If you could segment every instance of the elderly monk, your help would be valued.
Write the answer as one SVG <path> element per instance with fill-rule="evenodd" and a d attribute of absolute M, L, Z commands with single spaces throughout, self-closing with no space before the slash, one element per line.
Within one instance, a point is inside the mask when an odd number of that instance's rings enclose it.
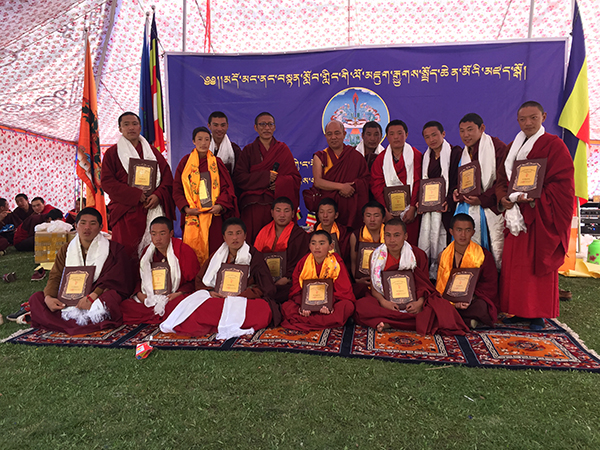
<path fill-rule="evenodd" d="M 241 153 L 241 148 L 235 143 L 230 141 L 227 133 L 229 125 L 227 116 L 222 111 L 213 111 L 208 118 L 208 127 L 212 134 L 212 139 L 210 145 L 210 150 L 214 155 L 222 160 L 230 175 L 232 175 L 235 167 L 235 163 Z"/>
<path fill-rule="evenodd" d="M 294 213 L 293 204 L 291 200 L 286 197 L 280 197 L 275 200 L 272 205 L 271 214 L 274 220 L 264 227 L 258 234 L 254 243 L 254 247 L 264 254 L 276 252 L 285 252 L 285 271 L 282 277 L 274 281 L 277 291 L 274 298 L 279 304 L 288 301 L 293 272 L 300 259 L 308 253 L 309 249 L 309 235 L 293 221 Z"/>
<path fill-rule="evenodd" d="M 28 217 L 34 213 L 33 209 L 32 209 L 27 197 L 24 193 L 20 193 L 15 197 L 15 201 L 18 207 L 12 212 L 20 219 L 20 223 L 24 221 Z"/>
<path fill-rule="evenodd" d="M 492 254 L 471 240 L 475 230 L 475 222 L 471 217 L 460 212 L 451 219 L 450 232 L 454 240 L 440 255 L 437 277 L 436 289 L 440 294 L 444 293 L 452 268 L 480 268 L 479 274 L 471 304 L 455 302 L 453 304 L 468 327 L 475 328 L 481 323 L 491 327 L 496 320 L 499 306 L 498 289 L 498 274 Z"/>
<path fill-rule="evenodd" d="M 423 137 L 428 146 L 423 156 L 422 165 L 422 180 L 437 178 L 444 178 L 446 187 L 445 200 L 442 211 L 427 212 L 422 215 L 421 224 L 419 235 L 418 247 L 426 253 L 430 262 L 430 278 L 434 280 L 437 276 L 437 260 L 440 253 L 450 242 L 449 228 L 455 209 L 455 203 L 453 199 L 453 192 L 456 187 L 458 178 L 458 166 L 463 150 L 458 146 L 451 146 L 445 139 L 446 134 L 443 125 L 436 121 L 430 121 L 425 124 L 422 131 Z"/>
<path fill-rule="evenodd" d="M 184 156 L 178 165 L 175 174 L 173 188 L 173 195 L 177 208 L 181 211 L 182 217 L 181 223 L 183 234 L 183 242 L 193 248 L 197 255 L 200 265 L 206 261 L 210 253 L 215 252 L 223 243 L 221 232 L 223 220 L 231 216 L 237 216 L 237 204 L 232 181 L 230 175 L 221 159 L 216 157 L 209 149 L 211 142 L 211 135 L 208 129 L 204 127 L 194 128 L 192 135 L 195 148 L 189 155 Z"/>
<path fill-rule="evenodd" d="M 354 311 L 355 298 L 352 291 L 351 282 L 345 266 L 340 256 L 333 251 L 333 241 L 329 233 L 323 230 L 313 232 L 309 243 L 310 253 L 300 260 L 293 273 L 293 283 L 289 300 L 282 305 L 282 312 L 283 318 L 282 327 L 301 331 L 308 331 L 339 327 L 343 326 Z M 312 312 L 301 308 L 303 284 L 306 279 L 333 279 L 333 305 L 331 310 L 324 305 L 319 311 Z"/>
<path fill-rule="evenodd" d="M 423 251 L 407 242 L 406 225 L 398 218 L 394 218 L 385 223 L 384 243 L 374 251 L 371 257 L 371 292 L 361 299 L 357 300 L 355 318 L 357 324 L 373 328 L 380 332 L 389 328 L 416 331 L 421 334 L 464 335 L 469 330 L 454 307 L 439 295 L 429 280 L 427 258 Z M 397 270 L 413 270 L 417 300 L 408 303 L 405 310 L 400 310 L 399 304 L 392 302 L 384 296 L 382 272 Z"/>
<path fill-rule="evenodd" d="M 361 142 L 357 145 L 356 150 L 364 156 L 370 171 L 373 163 L 378 155 L 385 150 L 381 144 L 382 138 L 382 129 L 380 124 L 375 121 L 371 121 L 364 124 L 361 134 L 362 138 Z"/>
<path fill-rule="evenodd" d="M 313 159 L 313 171 L 314 183 L 313 187 L 303 192 L 306 207 L 311 211 L 317 211 L 318 203 L 320 198 L 331 198 L 336 202 L 339 208 L 339 214 L 338 222 L 344 226 L 352 228 L 359 228 L 361 221 L 359 213 L 360 209 L 369 199 L 369 170 L 364 157 L 352 147 L 344 144 L 346 132 L 342 123 L 338 121 L 330 121 L 325 128 L 325 136 L 328 144 L 327 148 L 314 154 Z"/>
<path fill-rule="evenodd" d="M 299 191 L 301 178 L 290 149 L 285 143 L 277 141 L 273 136 L 275 129 L 275 121 L 272 115 L 266 111 L 256 116 L 254 128 L 259 135 L 254 142 L 245 146 L 235 166 L 233 180 L 236 186 L 241 193 L 238 201 L 241 217 L 248 229 L 248 241 L 252 243 L 260 230 L 271 221 L 270 207 L 274 199 L 283 196 L 290 198 L 297 210 L 299 203 Z"/>
<path fill-rule="evenodd" d="M 501 310 L 516 316 L 507 320 L 512 323 L 522 321 L 530 322 L 531 329 L 542 329 L 544 325 L 543 318 L 556 318 L 559 314 L 558 269 L 563 263 L 568 248 L 574 198 L 574 169 L 569 150 L 560 138 L 546 132 L 542 124 L 547 116 L 541 104 L 529 100 L 518 109 L 517 119 L 521 129 L 510 146 L 506 160 L 499 168 L 496 195 L 500 200 L 506 222 L 505 243 L 500 284 Z M 540 198 L 532 199 L 523 192 L 518 192 L 508 195 L 508 184 L 516 161 L 544 158 L 547 162 L 546 170 Z"/>
<path fill-rule="evenodd" d="M 82 210 L 78 215 L 76 221 L 77 234 L 71 242 L 66 244 L 59 250 L 46 287 L 43 292 L 36 292 L 30 299 L 32 326 L 66 333 L 71 335 L 91 333 L 103 329 L 116 327 L 122 325 L 122 315 L 119 304 L 131 295 L 134 287 L 134 279 L 130 271 L 131 264 L 126 251 L 119 243 L 107 239 L 101 234 L 102 217 L 98 211 L 90 207 Z M 80 299 L 76 306 L 68 307 L 57 298 L 64 267 L 91 266 L 95 267 L 91 293 Z"/>
<path fill-rule="evenodd" d="M 102 162 L 102 170 L 101 181 L 102 187 L 111 199 L 108 206 L 109 224 L 112 230 L 112 240 L 123 245 L 137 268 L 137 262 L 142 251 L 151 241 L 149 227 L 153 219 L 160 216 L 165 216 L 171 219 L 175 218 L 174 205 L 172 195 L 173 178 L 171 170 L 167 162 L 160 152 L 148 143 L 144 137 L 140 135 L 141 131 L 140 119 L 135 113 L 125 112 L 118 118 L 119 130 L 122 134 L 117 144 L 107 149 Z M 155 189 L 147 194 L 139 188 L 128 185 L 129 164 L 130 159 L 140 159 L 156 161 L 158 166 Z"/>
<path fill-rule="evenodd" d="M 223 245 L 205 262 L 196 278 L 196 292 L 180 302 L 160 327 L 163 332 L 198 336 L 217 332 L 217 339 L 225 339 L 252 333 L 256 330 L 272 325 L 277 326 L 281 320 L 279 307 L 273 299 L 276 291 L 269 269 L 261 253 L 246 242 L 246 228 L 244 222 L 237 218 L 230 218 L 224 222 L 222 231 L 224 240 Z M 237 296 L 229 296 L 225 298 L 215 289 L 217 275 L 222 264 L 249 265 L 249 275 L 247 288 Z"/>
<path fill-rule="evenodd" d="M 334 251 L 340 255 L 344 263 L 349 263 L 349 245 L 350 230 L 345 226 L 338 222 L 339 214 L 338 206 L 334 200 L 328 197 L 324 197 L 319 203 L 317 210 L 317 222 L 315 230 L 323 230 L 329 233 L 334 241 Z"/>
<path fill-rule="evenodd" d="M 363 222 L 364 224 L 360 229 L 356 230 L 351 234 L 349 239 L 351 276 L 355 277 L 359 258 L 359 245 L 361 242 L 374 243 L 378 244 L 383 242 L 384 232 L 383 220 L 386 212 L 384 206 L 373 200 L 363 206 L 362 211 Z M 370 276 L 355 279 L 353 286 L 353 291 L 356 298 L 361 298 L 366 295 L 371 284 Z"/>
<path fill-rule="evenodd" d="M 173 225 L 172 221 L 165 217 L 157 217 L 151 224 L 150 231 L 152 242 L 145 250 L 141 258 L 139 271 L 140 279 L 134 291 L 134 296 L 122 302 L 121 307 L 124 324 L 150 323 L 154 324 L 162 322 L 185 297 L 195 291 L 195 279 L 200 268 L 196 255 L 193 249 L 179 239 L 174 238 Z M 165 263 L 168 267 L 167 275 L 170 280 L 170 292 L 163 294 L 155 294 L 155 287 L 153 280 L 152 263 Z M 168 282 L 165 277 L 165 282 L 168 287 Z"/>
<path fill-rule="evenodd" d="M 384 191 L 385 187 L 392 187 L 406 185 L 410 186 L 411 198 L 404 211 L 400 212 L 399 216 L 407 226 L 408 240 L 413 246 L 417 246 L 418 240 L 420 216 L 416 214 L 421 175 L 422 154 L 418 150 L 407 143 L 408 129 L 407 125 L 401 120 L 392 120 L 386 128 L 387 137 L 389 144 L 386 150 L 377 157 L 371 169 L 371 191 L 375 199 L 386 207 L 386 221 L 393 217 L 386 204 Z"/>
<path fill-rule="evenodd" d="M 458 203 L 455 212 L 468 214 L 474 219 L 476 226 L 475 234 L 472 239 L 486 249 L 492 251 L 498 270 L 501 266 L 502 250 L 504 240 L 502 218 L 497 203 L 495 190 L 496 174 L 504 160 L 506 153 L 506 145 L 500 140 L 485 133 L 485 125 L 482 118 L 474 113 L 469 113 L 462 118 L 459 124 L 459 130 L 461 138 L 465 146 L 462 153 L 459 166 L 475 161 L 479 161 L 481 169 L 481 186 L 482 194 L 478 196 L 465 196 L 463 201 Z M 458 190 L 456 188 L 453 193 L 453 200 L 459 202 Z"/>

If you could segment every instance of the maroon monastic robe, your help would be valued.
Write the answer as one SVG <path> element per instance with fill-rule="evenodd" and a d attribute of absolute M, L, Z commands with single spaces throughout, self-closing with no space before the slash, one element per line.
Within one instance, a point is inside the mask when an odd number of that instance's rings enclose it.
<path fill-rule="evenodd" d="M 294 212 L 298 207 L 301 178 L 290 150 L 286 144 L 273 138 L 268 151 L 257 136 L 255 141 L 245 146 L 235 165 L 233 178 L 236 188 L 241 192 L 238 202 L 241 218 L 247 226 L 247 242 L 252 244 L 259 231 L 272 220 L 270 211 L 273 200 L 282 196 L 288 197 L 294 205 Z M 278 174 L 275 184 L 275 190 L 270 190 L 270 172 L 276 163 L 279 163 Z"/>
<path fill-rule="evenodd" d="M 334 252 L 336 259 L 340 265 L 340 272 L 338 278 L 334 281 L 333 310 L 332 314 L 322 314 L 318 312 L 312 312 L 310 316 L 306 317 L 299 314 L 299 309 L 302 302 L 302 288 L 299 282 L 299 276 L 309 255 L 308 254 L 300 260 L 293 273 L 293 282 L 289 300 L 282 304 L 281 308 L 283 317 L 282 323 L 282 327 L 301 331 L 308 331 L 339 327 L 343 326 L 354 311 L 354 306 L 355 298 L 352 291 L 352 287 L 348 273 L 341 257 Z M 317 274 L 320 272 L 322 265 L 316 265 L 316 270 Z"/>
<path fill-rule="evenodd" d="M 138 261 L 138 247 L 146 229 L 147 210 L 139 200 L 143 190 L 128 186 L 128 173 L 121 163 L 117 151 L 116 143 L 106 151 L 102 163 L 102 171 L 101 182 L 103 190 L 110 196 L 110 202 L 107 207 L 109 218 L 109 226 L 112 230 L 112 240 L 121 243 L 126 249 L 133 261 Z M 152 146 L 152 150 L 156 158 L 161 175 L 160 184 L 153 193 L 157 196 L 167 218 L 174 220 L 175 214 L 172 193 L 173 179 L 171 170 L 167 162 L 159 151 Z M 140 159 L 143 159 L 142 143 L 138 143 L 136 149 Z"/>
<path fill-rule="evenodd" d="M 545 133 L 535 143 L 527 159 L 547 158 L 547 165 L 541 197 L 535 200 L 533 209 L 529 203 L 516 204 L 521 210 L 527 230 L 515 237 L 505 229 L 505 240 L 502 258 L 502 270 L 500 284 L 501 310 L 505 312 L 527 318 L 553 318 L 559 316 L 558 269 L 563 263 L 568 249 L 570 229 L 574 202 L 574 170 L 571 156 L 563 141 L 555 135 Z M 497 194 L 499 200 L 507 194 L 508 182 L 503 163 L 498 171 Z"/>
<path fill-rule="evenodd" d="M 214 203 L 225 208 L 223 213 L 219 215 L 213 215 L 212 221 L 209 230 L 209 254 L 213 253 L 223 244 L 222 227 L 223 221 L 231 217 L 238 217 L 237 202 L 231 178 L 226 167 L 220 158 L 216 158 L 219 172 L 220 194 Z M 176 206 L 182 215 L 181 226 L 182 231 L 185 235 L 185 214 L 182 210 L 189 205 L 185 195 L 182 180 L 182 174 L 190 155 L 184 156 L 178 165 L 175 174 L 173 182 L 173 197 Z M 208 167 L 206 158 L 202 158 L 199 163 L 199 172 L 208 172 Z"/>
<path fill-rule="evenodd" d="M 86 334 L 109 328 L 114 328 L 122 324 L 122 316 L 120 305 L 123 299 L 127 298 L 132 294 L 134 286 L 134 279 L 131 273 L 131 263 L 128 255 L 123 246 L 116 242 L 110 241 L 110 251 L 99 277 L 93 284 L 93 292 L 101 293 L 96 301 L 102 301 L 105 305 L 110 314 L 110 318 L 96 324 L 90 322 L 84 326 L 77 325 L 75 320 L 64 321 L 61 316 L 61 311 L 51 312 L 45 304 L 45 296 L 57 297 L 61 278 L 65 264 L 67 249 L 69 244 L 65 244 L 58 252 L 54 265 L 50 273 L 47 285 L 44 291 L 33 294 L 29 300 L 31 311 L 32 326 L 51 330 L 60 331 L 71 335 L 80 334 Z"/>
<path fill-rule="evenodd" d="M 177 238 L 173 238 L 172 241 L 173 250 L 179 262 L 181 277 L 180 285 L 177 291 L 183 294 L 168 302 L 165 308 L 165 313 L 162 317 L 154 313 L 154 308 L 146 307 L 144 303 L 139 303 L 133 298 L 128 298 L 122 302 L 121 307 L 123 318 L 123 322 L 127 324 L 136 324 L 143 323 L 156 324 L 161 322 L 168 317 L 168 316 L 178 304 L 190 294 L 195 291 L 195 280 L 200 268 L 196 254 L 192 248 Z M 167 261 L 166 255 L 163 255 L 156 249 L 154 253 L 152 262 L 156 262 Z M 141 292 L 141 279 L 134 290 L 134 294 Z"/>
<path fill-rule="evenodd" d="M 392 310 L 382 307 L 377 299 L 369 293 L 363 298 L 357 300 L 356 305 L 355 319 L 357 324 L 377 329 L 378 324 L 382 322 L 390 325 L 390 328 L 414 331 L 424 335 L 440 334 L 445 335 L 464 335 L 469 330 L 458 313 L 455 307 L 441 297 L 429 280 L 428 263 L 426 254 L 415 246 L 411 246 L 417 261 L 417 266 L 414 270 L 414 275 L 417 298 L 424 297 L 424 303 L 421 312 L 414 314 Z M 398 260 L 394 261 L 392 257 L 388 256 L 385 270 L 397 270 Z"/>
<path fill-rule="evenodd" d="M 371 168 L 370 188 L 373 195 L 376 200 L 385 206 L 384 189 L 386 185 L 383 170 L 383 163 L 386 150 L 380 153 L 377 157 Z M 422 155 L 416 148 L 412 147 L 414 153 L 413 176 L 413 184 L 411 187 L 411 206 L 417 206 L 422 170 Z M 415 248 L 418 244 L 418 238 L 421 216 L 415 213 L 415 221 L 406 224 L 408 236 L 407 241 Z M 399 179 L 403 184 L 407 184 L 407 173 L 402 155 L 395 164 L 395 169 Z"/>
<path fill-rule="evenodd" d="M 34 212 L 29 203 L 28 205 L 28 209 L 29 210 L 25 211 L 19 207 L 15 208 L 12 212 L 19 220 L 19 224 L 23 222 L 27 217 L 31 216 Z M 15 221 L 15 226 L 19 225 L 18 224 L 17 225 Z"/>
<path fill-rule="evenodd" d="M 491 187 L 478 196 L 482 207 L 491 209 L 495 214 L 499 214 L 498 206 L 498 202 L 495 189 L 496 183 L 493 183 Z M 492 136 L 492 141 L 495 149 L 496 161 L 496 173 L 498 174 L 500 169 L 503 165 L 508 151 L 510 147 L 505 144 L 499 139 Z M 471 161 L 479 161 L 479 146 L 481 141 L 479 139 L 470 149 Z"/>

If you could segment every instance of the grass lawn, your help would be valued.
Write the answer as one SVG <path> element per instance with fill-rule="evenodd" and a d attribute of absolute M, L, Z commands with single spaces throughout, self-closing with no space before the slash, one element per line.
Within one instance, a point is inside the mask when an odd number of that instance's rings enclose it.
<path fill-rule="evenodd" d="M 555 371 L 484 369 L 407 364 L 380 361 L 279 353 L 156 350 L 147 360 L 136 361 L 133 350 L 28 346 L 0 343 L 0 449 L 235 449 L 239 448 L 294 449 L 600 449 L 600 401 L 598 397 L 600 374 Z M 561 304 L 560 320 L 576 331 L 589 347 L 600 350 L 600 304 L 598 279 L 561 279 L 561 287 L 573 290 L 573 302 Z M 34 268 L 32 254 L 10 253 L 0 259 L 0 274 L 16 270 L 19 281 L 0 285 L 0 313 L 4 316 L 17 310 L 21 301 L 45 285 L 28 281 Z M 0 340 L 23 327 L 7 322 L 0 327 Z"/>

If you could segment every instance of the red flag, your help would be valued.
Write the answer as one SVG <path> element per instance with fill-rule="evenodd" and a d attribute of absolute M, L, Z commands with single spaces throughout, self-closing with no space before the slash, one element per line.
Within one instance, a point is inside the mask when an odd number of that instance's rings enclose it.
<path fill-rule="evenodd" d="M 96 208 L 101 213 L 103 220 L 103 231 L 108 231 L 108 227 L 104 195 L 101 185 L 101 156 L 98 130 L 96 86 L 93 72 L 88 39 L 86 38 L 85 70 L 81 120 L 77 154 L 77 173 L 79 177 L 86 185 L 86 192 L 87 206 Z"/>

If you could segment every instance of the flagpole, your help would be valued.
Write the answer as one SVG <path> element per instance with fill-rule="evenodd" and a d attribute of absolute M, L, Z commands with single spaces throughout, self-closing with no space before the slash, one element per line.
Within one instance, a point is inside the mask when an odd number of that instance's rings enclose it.
<path fill-rule="evenodd" d="M 533 23 L 535 4 L 535 0 L 531 0 L 530 7 L 529 23 L 528 34 L 528 38 L 531 39 L 532 37 L 532 33 Z"/>
<path fill-rule="evenodd" d="M 182 51 L 186 53 L 186 31 L 187 11 L 187 1 L 183 0 L 183 12 L 182 33 Z"/>

